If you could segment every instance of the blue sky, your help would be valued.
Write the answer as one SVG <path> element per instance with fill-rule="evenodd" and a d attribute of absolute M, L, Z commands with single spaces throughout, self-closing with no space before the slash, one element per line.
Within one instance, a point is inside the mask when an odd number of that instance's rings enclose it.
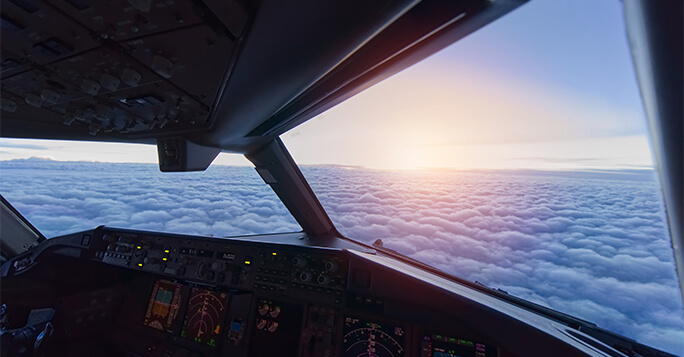
<path fill-rule="evenodd" d="M 328 161 L 382 168 L 452 167 L 470 169 L 530 168 L 535 169 L 645 168 L 652 166 L 645 121 L 622 19 L 622 5 L 618 0 L 581 1 L 538 1 L 529 3 L 409 69 L 383 82 L 284 135 L 284 141 L 300 163 L 324 163 Z M 322 150 L 328 154 L 328 158 L 320 158 Z"/>

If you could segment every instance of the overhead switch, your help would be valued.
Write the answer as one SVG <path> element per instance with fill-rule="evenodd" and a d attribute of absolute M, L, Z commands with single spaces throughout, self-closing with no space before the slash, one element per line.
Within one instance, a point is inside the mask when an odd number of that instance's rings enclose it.
<path fill-rule="evenodd" d="M 0 101 L 0 109 L 1 109 L 8 112 L 15 112 L 17 108 L 17 104 L 13 101 L 5 98 L 1 98 Z"/>
<path fill-rule="evenodd" d="M 43 100 L 41 96 L 33 93 L 27 93 L 24 99 L 26 103 L 32 106 L 39 108 L 42 106 Z"/>
<path fill-rule="evenodd" d="M 120 80 L 116 77 L 109 74 L 103 74 L 100 78 L 100 85 L 105 89 L 109 91 L 113 91 L 117 90 L 120 83 Z"/>
<path fill-rule="evenodd" d="M 139 82 L 140 82 L 141 76 L 138 72 L 129 68 L 126 68 L 122 70 L 121 78 L 121 82 L 122 82 L 132 87 L 134 87 L 138 86 Z"/>
<path fill-rule="evenodd" d="M 139 11 L 144 12 L 149 12 L 151 8 L 151 6 L 152 0 L 128 0 L 128 3 L 134 8 Z"/>
<path fill-rule="evenodd" d="M 97 95 L 97 92 L 98 94 L 100 88 L 100 84 L 92 80 L 88 79 L 83 79 L 80 87 L 83 92 L 90 95 Z"/>
<path fill-rule="evenodd" d="M 44 102 L 50 104 L 57 104 L 60 98 L 60 94 L 55 91 L 48 89 L 43 89 L 41 92 L 41 97 Z"/>
<path fill-rule="evenodd" d="M 156 73 L 165 78 L 171 78 L 173 70 L 173 63 L 169 60 L 163 57 L 158 55 L 153 55 L 151 67 Z"/>
<path fill-rule="evenodd" d="M 104 105 L 98 105 L 96 108 L 94 116 L 95 116 L 95 118 L 101 121 L 107 121 L 111 119 L 113 115 L 113 110 L 111 107 Z"/>

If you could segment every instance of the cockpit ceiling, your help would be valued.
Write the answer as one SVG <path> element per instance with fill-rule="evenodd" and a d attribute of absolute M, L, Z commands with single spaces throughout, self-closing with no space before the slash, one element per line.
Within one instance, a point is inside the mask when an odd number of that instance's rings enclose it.
<path fill-rule="evenodd" d="M 452 1 L 429 0 L 420 2 L 409 0 L 324 2 L 311 0 L 299 2 L 222 0 L 121 0 L 99 1 L 75 0 L 2 0 L 1 20 L 2 136 L 52 139 L 153 142 L 160 137 L 184 137 L 202 145 L 247 152 L 368 86 L 404 68 L 501 16 L 524 2 L 516 0 L 491 2 L 478 0 Z"/>
<path fill-rule="evenodd" d="M 3 135 L 76 139 L 95 138 L 99 136 L 121 138 L 157 136 L 176 131 L 192 131 L 205 130 L 210 127 L 210 115 L 229 65 L 236 52 L 236 41 L 245 29 L 249 14 L 237 3 L 230 3 L 228 15 L 220 16 L 205 3 L 188 1 L 104 1 L 64 0 L 59 1 L 9 0 L 2 3 L 2 91 Z"/>

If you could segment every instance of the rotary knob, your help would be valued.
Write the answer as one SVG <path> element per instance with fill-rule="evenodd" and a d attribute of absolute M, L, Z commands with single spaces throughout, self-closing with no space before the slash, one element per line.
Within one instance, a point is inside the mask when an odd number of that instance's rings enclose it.
<path fill-rule="evenodd" d="M 299 257 L 295 257 L 292 259 L 292 263 L 295 267 L 299 267 L 301 268 L 306 266 L 307 265 L 307 261 L 305 258 Z"/>
<path fill-rule="evenodd" d="M 317 279 L 318 284 L 323 285 L 328 285 L 330 281 L 330 277 L 329 277 L 325 275 L 320 275 Z"/>
<path fill-rule="evenodd" d="M 226 263 L 221 261 L 216 261 L 211 264 L 211 268 L 213 271 L 220 272 L 226 270 Z"/>
<path fill-rule="evenodd" d="M 327 261 L 324 263 L 324 267 L 326 271 L 333 272 L 337 270 L 337 263 L 333 261 Z"/>
<path fill-rule="evenodd" d="M 208 266 L 203 262 L 200 262 L 197 266 L 196 275 L 199 277 L 203 277 L 207 274 L 208 270 Z"/>
<path fill-rule="evenodd" d="M 310 282 L 312 278 L 312 274 L 308 272 L 302 272 L 299 277 L 300 280 L 304 282 Z"/>

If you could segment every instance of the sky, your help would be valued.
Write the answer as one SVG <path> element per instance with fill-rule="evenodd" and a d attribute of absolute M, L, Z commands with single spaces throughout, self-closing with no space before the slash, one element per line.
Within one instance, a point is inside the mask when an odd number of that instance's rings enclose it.
<path fill-rule="evenodd" d="M 383 169 L 410 169 L 430 167 L 446 167 L 466 169 L 531 169 L 552 170 L 649 168 L 653 166 L 642 105 L 627 44 L 620 0 L 534 0 L 409 69 L 394 76 L 283 135 L 283 139 L 298 164 L 331 164 L 360 166 Z M 3 139 L 0 143 L 0 160 L 33 157 L 44 157 L 59 160 L 81 160 L 111 162 L 157 162 L 156 149 L 152 146 L 53 141 Z M 228 165 L 251 165 L 241 155 L 221 154 L 214 163 Z"/>
<path fill-rule="evenodd" d="M 406 168 L 429 167 L 563 169 L 599 168 L 644 168 L 652 166 L 644 116 L 624 29 L 620 2 L 611 0 L 587 1 L 551 1 L 537 0 L 529 3 L 411 68 L 381 83 L 284 135 L 284 141 L 299 163 L 323 164 L 327 161 L 378 168 Z"/>

